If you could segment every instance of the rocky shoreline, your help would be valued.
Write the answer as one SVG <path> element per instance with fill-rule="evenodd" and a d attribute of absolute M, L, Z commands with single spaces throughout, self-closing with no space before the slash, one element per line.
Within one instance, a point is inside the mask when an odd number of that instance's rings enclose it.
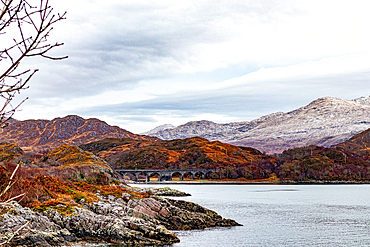
<path fill-rule="evenodd" d="M 144 192 L 153 194 L 159 196 L 165 196 L 178 197 L 182 197 L 191 196 L 191 194 L 167 187 L 162 187 L 164 188 L 146 188 L 138 189 Z"/>
<path fill-rule="evenodd" d="M 15 202 L 0 204 L 0 208 L 2 220 L 0 224 L 0 243 L 11 237 L 14 233 L 18 232 L 7 246 L 71 246 L 80 243 L 109 243 L 125 245 L 161 245 L 179 242 L 179 239 L 169 230 L 182 230 L 201 229 L 209 227 L 238 226 L 239 224 L 233 220 L 223 218 L 215 212 L 191 202 L 170 199 L 157 196 L 161 191 L 155 192 L 145 189 L 141 192 L 149 192 L 150 196 L 142 199 L 134 199 L 128 194 L 123 193 L 119 196 L 106 196 L 96 193 L 100 201 L 87 203 L 82 199 L 72 205 L 58 202 L 60 201 L 51 202 L 42 209 L 32 210 Z M 136 191 L 140 189 L 121 184 L 117 186 Z M 161 192 L 168 193 L 172 189 L 165 189 Z"/>

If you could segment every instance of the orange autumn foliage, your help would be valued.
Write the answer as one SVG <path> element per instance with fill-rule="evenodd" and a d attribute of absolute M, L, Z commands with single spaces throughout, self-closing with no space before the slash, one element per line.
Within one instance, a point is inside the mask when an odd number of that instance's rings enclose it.
<path fill-rule="evenodd" d="M 82 149 L 91 152 L 104 159 L 116 169 L 189 169 L 196 168 L 222 169 L 217 174 L 213 174 L 212 178 L 228 178 L 235 179 L 241 177 L 248 179 L 260 179 L 269 178 L 270 173 L 273 173 L 278 159 L 264 154 L 253 148 L 236 146 L 216 141 L 208 141 L 207 139 L 199 137 L 191 137 L 193 138 L 171 140 L 143 141 L 139 140 L 117 139 L 112 138 L 86 144 L 79 147 Z"/>

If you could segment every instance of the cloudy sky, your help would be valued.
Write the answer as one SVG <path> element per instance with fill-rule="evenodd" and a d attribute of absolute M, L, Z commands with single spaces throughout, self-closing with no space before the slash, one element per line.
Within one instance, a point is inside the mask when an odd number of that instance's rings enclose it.
<path fill-rule="evenodd" d="M 159 125 L 168 123 L 177 125 L 196 120 L 208 120 L 220 123 L 251 120 L 261 116 L 280 111 L 286 112 L 305 105 L 318 98 L 327 96 L 351 99 L 370 95 L 370 34 L 368 27 L 370 20 L 368 1 L 341 1 L 255 0 L 251 1 L 193 0 L 178 1 L 168 0 L 113 0 L 99 1 L 91 0 L 65 1 L 49 0 L 57 12 L 67 11 L 67 19 L 57 24 L 51 34 L 51 39 L 66 43 L 63 47 L 54 49 L 53 54 L 70 56 L 64 61 L 53 61 L 40 59 L 25 61 L 24 65 L 41 69 L 29 84 L 30 88 L 17 98 L 30 97 L 14 117 L 18 119 L 49 119 L 74 114 L 87 118 L 94 117 L 136 133 L 144 132 Z"/>

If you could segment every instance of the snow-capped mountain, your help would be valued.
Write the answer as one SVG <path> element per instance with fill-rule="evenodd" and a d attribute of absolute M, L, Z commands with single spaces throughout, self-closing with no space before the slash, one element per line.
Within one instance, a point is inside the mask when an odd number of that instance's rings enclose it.
<path fill-rule="evenodd" d="M 142 135 L 152 135 L 160 131 L 172 129 L 176 127 L 177 126 L 175 126 L 171 124 L 163 124 L 165 125 L 161 125 L 156 127 L 155 128 L 143 133 L 139 133 Z"/>
<path fill-rule="evenodd" d="M 286 149 L 313 144 L 325 146 L 331 146 L 344 141 L 356 134 L 370 128 L 370 96 L 351 100 L 346 100 L 328 97 L 318 99 L 305 106 L 287 113 L 280 112 L 272 114 L 250 121 L 221 124 L 208 121 L 199 121 L 189 122 L 172 129 L 162 130 L 149 134 L 166 140 L 173 139 L 181 139 L 196 136 L 200 136 L 212 140 L 216 140 L 236 145 L 249 146 L 268 153 L 279 153 Z"/>

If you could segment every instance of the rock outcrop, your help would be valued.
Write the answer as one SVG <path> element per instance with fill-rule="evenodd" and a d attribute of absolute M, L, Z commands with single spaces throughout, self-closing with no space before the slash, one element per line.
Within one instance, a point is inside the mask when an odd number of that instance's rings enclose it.
<path fill-rule="evenodd" d="M 2 216 L 0 223 L 0 241 L 4 242 L 11 238 L 10 244 L 9 242 L 7 246 L 58 246 L 65 245 L 71 242 L 74 242 L 78 240 L 76 236 L 67 230 L 56 224 L 47 217 L 28 208 L 20 206 L 19 204 L 15 202 L 5 204 L 1 202 L 0 209 Z M 14 237 L 13 236 L 17 231 L 20 231 Z"/>
<path fill-rule="evenodd" d="M 32 210 L 25 208 L 14 202 L 6 204 L 0 204 L 0 209 L 2 216 L 0 223 L 0 242 L 8 239 L 19 229 L 19 233 L 10 241 L 9 246 L 54 246 L 67 245 L 81 241 L 102 242 L 129 245 L 159 245 L 179 242 L 178 238 L 168 230 L 177 229 L 186 230 L 220 226 L 235 226 L 240 225 L 232 220 L 224 219 L 213 211 L 204 208 L 194 203 L 155 197 L 149 197 L 141 199 L 131 199 L 130 194 L 123 194 L 119 198 L 111 195 L 103 196 L 98 193 L 99 201 L 87 203 L 82 198 L 78 203 L 71 205 L 56 202 L 40 209 Z M 121 185 L 126 189 L 131 187 Z"/>
<path fill-rule="evenodd" d="M 174 189 L 172 189 L 169 187 L 164 187 L 162 188 L 144 188 L 143 190 L 144 192 L 151 193 L 158 196 L 165 196 L 178 197 L 191 196 L 191 194 Z"/>

